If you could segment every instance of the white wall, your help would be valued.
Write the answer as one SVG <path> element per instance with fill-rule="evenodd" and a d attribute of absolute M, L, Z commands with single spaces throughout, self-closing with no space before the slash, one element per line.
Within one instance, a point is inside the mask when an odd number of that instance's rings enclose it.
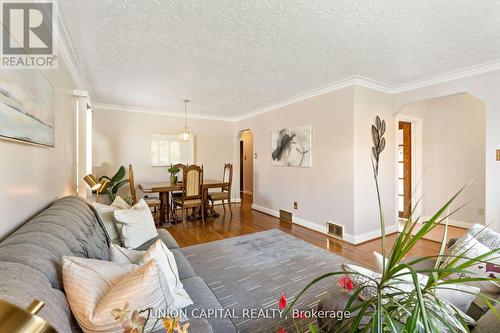
<path fill-rule="evenodd" d="M 349 87 L 290 105 L 238 122 L 237 130 L 252 129 L 254 141 L 254 152 L 258 154 L 254 161 L 253 200 L 255 208 L 274 214 L 280 209 L 291 211 L 299 222 L 316 230 L 325 231 L 326 221 L 332 221 L 345 225 L 345 233 L 353 234 L 353 114 L 353 88 Z M 313 124 L 312 168 L 300 168 L 272 166 L 271 149 L 271 131 L 280 128 L 301 126 Z M 293 209 L 293 201 L 298 201 L 298 210 Z"/>
<path fill-rule="evenodd" d="M 379 211 L 371 157 L 371 149 L 373 145 L 371 131 L 371 127 L 377 115 L 386 122 L 386 131 L 384 135 L 386 142 L 386 147 L 380 156 L 379 177 L 380 191 L 387 233 L 397 231 L 397 224 L 396 209 L 394 199 L 395 193 L 394 182 L 396 173 L 394 152 L 396 145 L 395 120 L 392 114 L 392 100 L 390 95 L 355 85 L 354 90 L 354 159 L 353 163 L 354 175 L 354 242 L 359 243 L 381 235 Z"/>
<path fill-rule="evenodd" d="M 134 174 L 136 185 L 142 182 L 153 182 L 166 181 L 170 178 L 166 167 L 151 167 L 150 144 L 152 134 L 177 134 L 183 129 L 184 121 L 183 117 L 178 117 L 112 110 L 100 109 L 96 108 L 94 112 L 93 127 L 93 173 L 99 175 L 112 175 L 122 165 L 126 167 L 131 163 L 134 168 Z M 234 153 L 234 146 L 237 140 L 234 123 L 225 121 L 197 119 L 188 119 L 188 125 L 195 136 L 195 163 L 204 165 L 204 178 L 222 179 L 223 167 L 225 163 L 233 161 Z M 238 187 L 233 185 L 233 198 L 238 198 Z M 233 181 L 237 178 L 237 174 L 233 172 Z M 124 186 L 121 191 L 128 191 L 128 187 Z"/>
<path fill-rule="evenodd" d="M 421 126 L 421 138 L 417 137 L 412 132 L 412 137 L 416 140 L 420 140 L 422 149 L 420 162 L 425 173 L 416 176 L 422 179 L 422 216 L 432 216 L 461 186 L 467 184 L 471 179 L 475 179 L 457 200 L 453 207 L 468 203 L 465 207 L 453 215 L 450 222 L 460 225 L 466 225 L 474 223 L 484 224 L 485 178 L 485 106 L 483 102 L 469 94 L 463 93 L 404 105 L 399 115 L 419 118 Z M 414 155 L 414 163 L 418 159 Z"/>
<path fill-rule="evenodd" d="M 498 93 L 498 88 L 500 85 L 500 71 L 493 71 L 487 73 L 479 74 L 412 90 L 394 95 L 394 114 L 396 115 L 402 106 L 408 103 L 432 98 L 445 96 L 453 94 L 466 92 L 482 100 L 485 104 L 486 109 L 485 146 L 484 161 L 485 159 L 485 214 L 484 221 L 488 224 L 496 231 L 500 231 L 500 206 L 499 202 L 500 194 L 500 162 L 496 162 L 495 150 L 500 148 L 500 97 Z"/>
<path fill-rule="evenodd" d="M 15 142 L 0 140 L 0 158 L 2 162 L 0 166 L 0 210 L 2 214 L 0 225 L 0 239 L 6 236 L 32 216 L 60 197 L 75 193 L 73 168 L 74 158 L 73 154 L 74 136 L 74 115 L 72 90 L 76 87 L 62 59 L 59 59 L 59 69 L 42 71 L 56 89 L 55 102 L 55 147 L 48 148 Z"/>

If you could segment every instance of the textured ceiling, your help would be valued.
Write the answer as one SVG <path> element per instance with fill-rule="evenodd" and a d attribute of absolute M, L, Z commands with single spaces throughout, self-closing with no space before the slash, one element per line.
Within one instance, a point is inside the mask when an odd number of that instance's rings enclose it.
<path fill-rule="evenodd" d="M 89 1 L 66 0 L 58 2 L 67 29 L 94 102 L 165 109 L 170 112 L 183 112 L 182 99 L 186 97 L 193 100 L 190 112 L 210 116 L 233 117 L 356 74 L 394 86 L 500 59 L 500 1 L 496 0 L 412 0 L 333 1 L 329 0 L 262 0 L 254 1 L 222 0 L 175 1 L 159 0 L 95 0 Z"/>

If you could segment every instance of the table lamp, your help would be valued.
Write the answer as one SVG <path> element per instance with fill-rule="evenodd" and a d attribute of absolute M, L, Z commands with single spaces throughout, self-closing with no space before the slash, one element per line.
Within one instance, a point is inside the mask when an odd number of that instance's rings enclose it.
<path fill-rule="evenodd" d="M 57 333 L 57 331 L 44 319 L 35 314 L 45 305 L 42 301 L 34 300 L 25 310 L 19 307 L 3 300 L 0 300 L 0 332 L 19 333 Z"/>
<path fill-rule="evenodd" d="M 98 202 L 98 200 L 99 194 L 103 193 L 106 189 L 110 183 L 110 179 L 104 178 L 100 181 L 93 175 L 89 174 L 84 177 L 84 180 L 90 188 L 94 191 L 96 191 L 96 202 Z"/>

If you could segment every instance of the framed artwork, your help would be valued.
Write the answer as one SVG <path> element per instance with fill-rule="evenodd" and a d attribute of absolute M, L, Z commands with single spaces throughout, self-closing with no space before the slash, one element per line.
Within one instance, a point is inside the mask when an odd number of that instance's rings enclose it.
<path fill-rule="evenodd" d="M 38 70 L 2 70 L 0 73 L 0 138 L 1 138 L 52 147 L 54 146 L 54 97 L 55 93 L 54 88 L 42 73 Z"/>
<path fill-rule="evenodd" d="M 304 126 L 291 128 L 284 128 L 272 131 L 272 164 L 276 166 L 305 167 L 311 167 L 312 163 L 312 125 L 308 125 Z"/>

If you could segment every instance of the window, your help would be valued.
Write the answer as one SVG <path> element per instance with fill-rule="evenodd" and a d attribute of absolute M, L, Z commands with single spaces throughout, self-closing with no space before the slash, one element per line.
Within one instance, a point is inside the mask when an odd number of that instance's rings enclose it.
<path fill-rule="evenodd" d="M 194 164 L 194 139 L 192 134 L 189 141 L 185 142 L 181 141 L 178 135 L 154 134 L 153 133 L 151 141 L 151 150 L 152 166 L 168 166 L 179 163 L 186 164 Z"/>

